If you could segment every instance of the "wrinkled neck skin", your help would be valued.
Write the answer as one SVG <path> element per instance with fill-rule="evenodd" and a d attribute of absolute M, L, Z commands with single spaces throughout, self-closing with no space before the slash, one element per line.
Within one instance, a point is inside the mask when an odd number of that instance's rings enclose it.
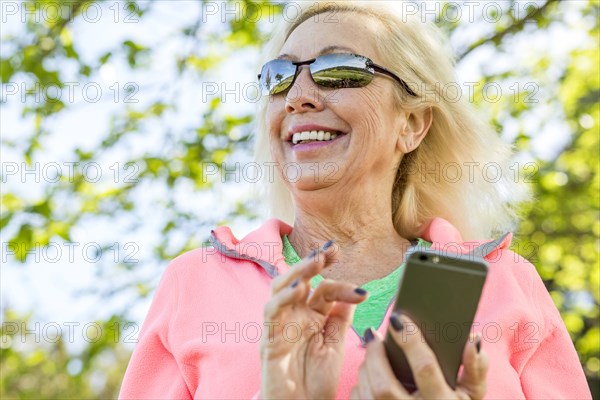
<path fill-rule="evenodd" d="M 330 239 L 335 241 L 334 247 L 337 262 L 325 268 L 321 274 L 324 278 L 349 282 L 360 286 L 369 281 L 384 277 L 396 269 L 404 260 L 404 255 L 410 246 L 410 242 L 398 234 L 392 223 L 391 201 L 389 196 L 385 191 L 364 189 L 359 191 L 337 193 L 330 187 L 311 191 L 301 191 L 293 194 L 296 215 L 292 232 L 289 236 L 290 241 L 300 256 L 304 257 L 313 249 L 321 246 Z"/>

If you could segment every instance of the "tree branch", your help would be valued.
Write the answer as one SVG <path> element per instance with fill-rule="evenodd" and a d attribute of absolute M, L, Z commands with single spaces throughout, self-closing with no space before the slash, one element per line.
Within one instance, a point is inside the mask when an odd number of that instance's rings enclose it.
<path fill-rule="evenodd" d="M 543 13 L 547 9 L 549 5 L 553 3 L 556 3 L 560 0 L 548 0 L 545 4 L 523 18 L 517 21 L 504 30 L 500 31 L 489 37 L 481 39 L 472 45 L 465 51 L 457 57 L 457 61 L 461 60 L 477 48 L 485 44 L 492 42 L 498 42 L 502 40 L 506 35 L 520 31 L 528 20 L 533 20 Z"/>

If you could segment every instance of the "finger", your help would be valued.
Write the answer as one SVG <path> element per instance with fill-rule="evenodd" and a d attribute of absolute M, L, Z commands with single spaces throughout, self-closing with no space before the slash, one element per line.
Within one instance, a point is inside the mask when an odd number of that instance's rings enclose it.
<path fill-rule="evenodd" d="M 273 321 L 278 319 L 285 308 L 300 303 L 304 303 L 307 299 L 310 288 L 307 284 L 299 279 L 297 279 L 290 285 L 276 294 L 265 304 L 264 311 L 264 321 Z"/>
<path fill-rule="evenodd" d="M 326 279 L 321 281 L 310 298 L 308 302 L 309 307 L 324 315 L 328 314 L 336 301 L 340 301 L 355 304 L 357 304 L 363 301 L 368 297 L 366 292 L 363 288 L 358 288 L 354 285 L 349 283 L 336 281 L 334 280 Z"/>
<path fill-rule="evenodd" d="M 359 384 L 358 386 L 360 399 L 367 399 L 369 400 L 374 399 L 369 381 L 368 376 L 364 362 L 359 369 Z"/>
<path fill-rule="evenodd" d="M 273 295 L 289 286 L 293 282 L 297 279 L 302 279 L 304 275 L 306 275 L 315 272 L 314 276 L 321 270 L 322 266 L 321 266 L 323 257 L 320 257 L 319 252 L 312 252 L 297 264 L 294 265 L 289 271 L 282 275 L 280 275 L 273 279 L 271 285 Z"/>
<path fill-rule="evenodd" d="M 334 305 L 329 314 L 324 326 L 325 344 L 338 344 L 338 347 L 343 348 L 347 331 L 351 326 L 356 305 L 343 302 L 336 302 Z"/>
<path fill-rule="evenodd" d="M 392 337 L 405 354 L 412 371 L 416 385 L 420 393 L 423 398 L 430 398 L 451 397 L 453 392 L 446 382 L 436 357 L 434 353 L 425 341 L 418 326 L 405 315 L 392 314 L 392 318 L 396 318 L 399 323 L 394 323 L 390 320 L 392 328 L 389 331 Z M 394 324 L 399 329 L 393 329 Z"/>
<path fill-rule="evenodd" d="M 361 400 L 360 394 L 359 391 L 358 386 L 355 386 L 352 390 L 349 397 L 350 400 Z"/>
<path fill-rule="evenodd" d="M 460 390 L 465 392 L 470 399 L 482 399 L 487 391 L 486 377 L 489 363 L 487 353 L 481 347 L 481 336 L 477 335 L 476 338 L 468 343 L 463 353 L 463 371 L 457 382 L 457 392 Z"/>
<path fill-rule="evenodd" d="M 295 265 L 285 274 L 279 276 L 274 279 L 271 284 L 273 294 L 274 294 L 288 286 L 296 279 L 301 279 L 307 281 L 322 271 L 326 266 L 335 261 L 333 247 L 331 246 L 324 250 L 320 249 L 312 252 L 299 263 Z"/>
<path fill-rule="evenodd" d="M 372 336 L 367 333 L 365 336 L 369 341 L 367 344 L 364 364 L 366 368 L 367 375 L 370 387 L 373 397 L 377 399 L 390 398 L 396 399 L 403 398 L 410 398 L 410 394 L 404 389 L 397 379 L 390 365 L 386 354 L 382 336 L 376 331 L 371 330 Z"/>

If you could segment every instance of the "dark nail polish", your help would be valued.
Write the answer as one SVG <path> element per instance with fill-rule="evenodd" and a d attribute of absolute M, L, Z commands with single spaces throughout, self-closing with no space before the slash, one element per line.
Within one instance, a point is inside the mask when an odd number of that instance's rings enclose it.
<path fill-rule="evenodd" d="M 334 242 L 333 240 L 330 240 L 326 242 L 323 246 L 323 251 L 325 251 L 332 246 Z"/>
<path fill-rule="evenodd" d="M 365 289 L 358 287 L 359 288 L 355 288 L 354 291 L 356 293 L 359 295 L 363 296 L 367 294 L 367 291 Z"/>
<path fill-rule="evenodd" d="M 394 314 L 393 313 L 390 317 L 390 323 L 392 327 L 396 332 L 400 332 L 404 329 L 404 325 L 400 319 L 398 315 Z"/>
<path fill-rule="evenodd" d="M 364 333 L 364 340 L 367 344 L 374 340 L 374 334 L 372 328 L 370 328 L 370 327 L 366 329 Z"/>
<path fill-rule="evenodd" d="M 290 287 L 294 288 L 298 285 L 300 280 L 299 279 L 295 279 L 297 280 L 294 280 L 292 284 L 291 283 Z"/>
<path fill-rule="evenodd" d="M 313 259 L 317 253 L 317 251 L 316 250 L 312 250 L 307 256 L 307 259 Z"/>
<path fill-rule="evenodd" d="M 478 355 L 479 354 L 481 349 L 481 337 L 479 336 L 477 336 L 475 344 Z"/>

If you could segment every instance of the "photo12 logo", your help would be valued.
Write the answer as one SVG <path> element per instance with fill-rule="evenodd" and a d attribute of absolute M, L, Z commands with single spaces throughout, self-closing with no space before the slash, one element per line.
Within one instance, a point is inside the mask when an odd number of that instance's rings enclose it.
<path fill-rule="evenodd" d="M 84 262 L 94 264 L 100 262 L 103 258 L 115 263 L 134 264 L 140 261 L 135 257 L 139 251 L 139 245 L 135 242 L 128 242 L 123 244 L 116 242 L 109 245 L 102 245 L 96 242 L 83 242 L 65 241 L 63 242 L 51 241 L 47 243 L 28 243 L 12 241 L 2 242 L 2 263 L 8 263 L 12 258 L 24 259 L 29 256 L 34 262 L 56 263 L 63 262 L 74 263 L 80 260 Z"/>
<path fill-rule="evenodd" d="M 135 184 L 139 181 L 138 175 L 141 167 L 135 162 L 122 163 L 116 162 L 108 166 L 104 166 L 97 162 L 34 162 L 30 164 L 23 162 L 18 163 L 8 161 L 1 163 L 1 171 L 2 183 L 12 182 L 27 183 L 38 183 L 43 182 L 53 184 L 63 181 L 70 183 L 80 180 L 89 183 L 97 183 L 103 180 L 109 180 L 114 183 Z"/>
<path fill-rule="evenodd" d="M 46 23 L 44 24 L 54 25 L 66 20 L 70 20 L 76 15 L 80 21 L 87 23 L 99 23 L 103 19 L 111 21 L 114 23 L 138 23 L 141 10 L 136 2 L 125 1 L 103 2 L 65 1 L 7 1 L 3 0 L 0 4 L 0 8 L 2 17 L 2 23 L 6 23 L 16 21 L 23 23 L 30 21 L 37 24 Z"/>
<path fill-rule="evenodd" d="M 139 325 L 133 322 L 117 322 L 107 325 L 102 325 L 96 322 L 76 322 L 72 321 L 57 323 L 59 322 L 38 322 L 6 321 L 2 323 L 2 334 L 0 338 L 0 348 L 9 348 L 16 343 L 26 343 L 31 342 L 38 343 L 56 343 L 60 341 L 67 343 L 73 343 L 82 340 L 88 343 L 97 343 L 103 339 L 107 339 L 115 343 L 119 342 L 124 343 L 138 343 Z"/>
<path fill-rule="evenodd" d="M 54 102 L 58 102 L 74 104 L 80 102 L 93 103 L 97 103 L 101 100 L 111 100 L 115 103 L 139 103 L 137 96 L 139 90 L 139 85 L 134 82 L 129 82 L 123 83 L 115 82 L 110 86 L 106 86 L 97 82 L 89 82 L 85 83 L 77 82 L 43 83 L 35 82 L 30 84 L 23 82 L 9 82 L 2 85 L 2 89 L 1 96 L 2 102 L 19 101 L 22 103 L 31 102 L 37 103 Z"/>

